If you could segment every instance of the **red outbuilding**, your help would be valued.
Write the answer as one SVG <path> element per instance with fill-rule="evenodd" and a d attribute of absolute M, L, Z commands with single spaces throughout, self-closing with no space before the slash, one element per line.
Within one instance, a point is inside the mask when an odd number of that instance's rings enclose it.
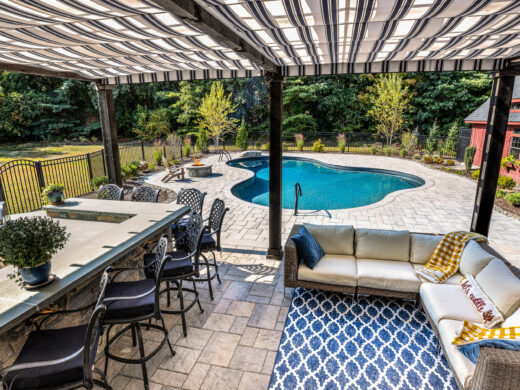
<path fill-rule="evenodd" d="M 514 87 L 504 148 L 502 157 L 513 155 L 516 159 L 520 159 L 520 77 L 516 77 Z M 489 99 L 464 119 L 465 122 L 472 127 L 471 142 L 469 143 L 477 148 L 474 160 L 474 164 L 481 166 L 482 155 L 489 109 Z M 512 177 L 516 182 L 520 182 L 520 168 L 513 166 L 506 168 L 501 168 L 500 174 Z"/>

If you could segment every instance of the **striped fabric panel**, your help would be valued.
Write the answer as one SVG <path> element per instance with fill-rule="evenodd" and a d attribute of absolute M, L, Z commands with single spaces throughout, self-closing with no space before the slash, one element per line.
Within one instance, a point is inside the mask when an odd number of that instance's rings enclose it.
<path fill-rule="evenodd" d="M 516 327 L 488 329 L 465 320 L 458 334 L 452 342 L 452 344 L 459 345 L 468 344 L 488 339 L 496 339 L 520 341 L 520 328 Z"/>
<path fill-rule="evenodd" d="M 282 69 L 284 76 L 379 72 L 410 72 L 472 70 L 499 70 L 507 60 L 520 54 L 520 0 L 438 0 L 430 2 L 409 0 L 196 0 Z M 264 76 L 264 70 L 241 54 L 218 42 L 185 21 L 172 15 L 150 0 L 0 0 L 0 62 L 30 65 L 53 70 L 72 71 L 86 77 L 116 84 L 167 80 L 185 80 L 212 77 L 231 77 Z"/>

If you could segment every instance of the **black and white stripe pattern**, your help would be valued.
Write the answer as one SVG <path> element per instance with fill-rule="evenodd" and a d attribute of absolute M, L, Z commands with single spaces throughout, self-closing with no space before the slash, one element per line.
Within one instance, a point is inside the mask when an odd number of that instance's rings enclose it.
<path fill-rule="evenodd" d="M 462 70 L 498 70 L 507 58 L 517 56 L 520 51 L 520 0 L 436 0 L 429 4 L 411 0 L 196 0 L 280 67 L 286 76 L 377 72 L 412 72 Z M 113 84 L 218 78 L 264 76 L 263 69 L 237 52 L 216 41 L 187 22 L 170 14 L 150 0 L 61 0 L 52 2 L 43 0 L 12 0 L 0 3 L 0 62 L 30 65 L 53 70 L 72 71 L 91 79 L 103 78 L 104 82 Z"/>

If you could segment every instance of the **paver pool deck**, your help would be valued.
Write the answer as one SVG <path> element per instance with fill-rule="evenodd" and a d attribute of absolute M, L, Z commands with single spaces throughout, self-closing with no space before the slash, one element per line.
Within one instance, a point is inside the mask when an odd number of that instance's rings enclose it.
<path fill-rule="evenodd" d="M 215 299 L 211 302 L 205 283 L 200 285 L 204 314 L 193 308 L 188 315 L 188 338 L 183 337 L 178 316 L 165 316 L 177 356 L 171 357 L 166 347 L 148 364 L 151 389 L 263 389 L 267 388 L 292 294 L 292 289 L 284 289 L 279 260 L 266 260 L 265 254 L 268 244 L 268 208 L 237 199 L 231 192 L 233 185 L 252 176 L 252 171 L 230 167 L 224 162 L 218 162 L 218 155 L 202 159 L 203 163 L 213 164 L 213 176 L 161 183 L 164 172 L 157 172 L 146 178 L 145 182 L 178 191 L 182 188 L 194 187 L 207 193 L 203 215 L 208 216 L 214 198 L 223 199 L 230 210 L 226 215 L 222 236 L 223 252 L 220 256 L 222 284 L 214 283 Z M 477 183 L 468 179 L 430 168 L 414 161 L 389 157 L 342 154 L 291 153 L 291 156 L 306 157 L 333 164 L 389 169 L 413 174 L 421 177 L 427 182 L 424 186 L 391 194 L 378 203 L 355 209 L 309 212 L 304 210 L 296 218 L 291 210 L 283 210 L 283 243 L 294 223 L 351 224 L 355 226 L 388 229 L 406 229 L 411 231 L 444 233 L 455 230 L 469 230 Z M 520 220 L 494 212 L 489 237 L 491 245 L 516 265 L 520 266 Z M 143 389 L 140 367 L 110 362 L 109 379 L 114 387 L 120 389 Z M 120 345 L 122 353 L 135 354 L 130 338 L 122 338 Z M 159 336 L 153 331 L 145 332 L 148 348 L 154 348 Z M 233 153 L 232 157 L 238 157 L 240 153 Z"/>

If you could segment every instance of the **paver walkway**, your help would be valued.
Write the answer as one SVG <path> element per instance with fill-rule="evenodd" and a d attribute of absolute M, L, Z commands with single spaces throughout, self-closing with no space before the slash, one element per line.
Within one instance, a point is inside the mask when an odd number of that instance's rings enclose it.
<path fill-rule="evenodd" d="M 154 390 L 185 389 L 265 389 L 268 384 L 292 293 L 291 289 L 284 290 L 279 261 L 265 259 L 268 236 L 268 208 L 241 201 L 229 192 L 234 184 L 251 176 L 251 171 L 230 167 L 213 156 L 202 161 L 213 164 L 214 177 L 191 179 L 181 182 L 172 181 L 165 186 L 176 191 L 186 187 L 195 187 L 207 193 L 203 215 L 207 216 L 213 200 L 217 197 L 223 199 L 231 210 L 226 216 L 222 237 L 224 250 L 220 257 L 222 284 L 214 283 L 215 299 L 210 301 L 206 284 L 199 284 L 204 312 L 195 307 L 188 314 L 188 337 L 183 337 L 179 316 L 165 316 L 176 355 L 171 357 L 166 347 L 147 364 L 150 379 Z M 423 187 L 392 194 L 377 204 L 355 209 L 316 212 L 294 217 L 291 210 L 283 210 L 283 238 L 284 241 L 294 223 L 308 222 L 338 224 L 352 224 L 357 227 L 400 229 L 422 232 L 444 232 L 469 228 L 476 186 L 472 181 L 423 166 L 413 161 L 375 156 L 328 154 L 290 154 L 309 157 L 336 164 L 391 169 L 422 176 L 428 182 Z M 494 212 L 490 236 L 491 244 L 513 262 L 520 265 L 520 221 Z M 115 389 L 143 389 L 140 367 L 120 364 L 110 361 L 108 377 Z M 136 353 L 128 336 L 117 342 L 121 354 L 131 355 Z M 161 336 L 153 331 L 145 332 L 147 348 L 153 348 Z M 159 185 L 164 173 L 158 172 L 145 179 L 148 183 Z"/>

